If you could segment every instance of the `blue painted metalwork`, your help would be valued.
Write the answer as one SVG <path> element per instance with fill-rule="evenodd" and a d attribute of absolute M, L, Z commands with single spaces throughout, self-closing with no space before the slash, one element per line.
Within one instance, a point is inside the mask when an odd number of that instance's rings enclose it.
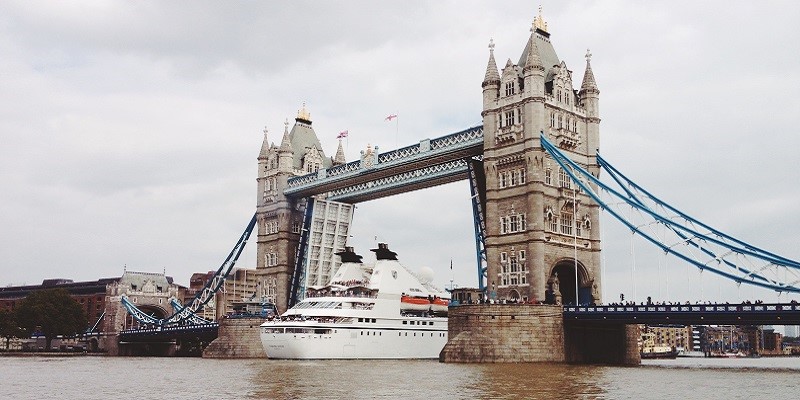
<path fill-rule="evenodd" d="M 185 320 L 191 324 L 198 325 L 213 323 L 213 321 L 208 320 L 199 316 L 193 313 Z M 175 298 L 170 298 L 170 304 L 173 308 L 174 313 L 178 313 L 183 310 L 184 306 Z"/>
<path fill-rule="evenodd" d="M 481 125 L 435 139 L 424 140 L 417 144 L 405 147 L 378 155 L 377 162 L 368 169 L 369 173 L 377 179 L 386 177 L 390 175 L 400 175 L 398 169 L 413 163 L 425 162 L 429 165 L 445 163 L 471 155 L 483 154 L 483 129 Z M 359 160 L 317 172 L 289 179 L 284 194 L 290 197 L 307 197 L 311 195 L 336 190 L 343 190 L 353 182 L 364 182 L 363 175 L 367 170 Z M 405 178 L 413 178 L 413 175 L 404 175 Z M 397 170 L 399 173 L 383 172 Z M 466 165 L 462 164 L 465 172 Z M 434 174 L 428 177 L 435 178 Z M 371 181 L 375 179 L 366 179 Z"/>
<path fill-rule="evenodd" d="M 485 292 L 487 285 L 487 263 L 485 246 L 486 228 L 484 212 L 486 202 L 485 197 L 486 185 L 482 162 L 473 158 L 467 161 L 471 194 L 471 200 L 473 212 L 473 220 L 475 232 L 478 285 L 480 291 Z"/>
<path fill-rule="evenodd" d="M 295 266 L 292 278 L 290 292 L 288 307 L 290 308 L 300 301 L 305 292 L 305 273 L 307 264 L 306 251 L 308 244 L 312 221 L 314 202 L 314 198 L 310 197 L 306 199 L 306 206 L 301 232 L 300 239 L 295 256 Z"/>
<path fill-rule="evenodd" d="M 681 223 L 678 219 L 662 215 L 646 204 L 647 201 L 656 201 L 656 207 L 677 211 L 648 193 L 646 197 L 637 196 L 628 188 L 640 189 L 598 156 L 598 163 L 613 176 L 618 185 L 622 186 L 621 192 L 605 184 L 561 152 L 542 135 L 540 139 L 542 146 L 580 188 L 604 209 L 636 234 L 663 250 L 693 265 L 702 271 L 706 270 L 734 281 L 738 284 L 744 283 L 783 292 L 791 292 L 800 293 L 800 287 L 794 286 L 800 281 L 793 272 L 794 281 L 784 282 L 787 272 L 797 269 L 798 263 L 759 249 L 723 234 L 680 213 L 687 224 Z M 601 198 L 593 185 L 646 216 L 652 218 L 655 223 L 665 226 L 680 239 L 674 244 L 668 244 L 641 229 L 644 224 L 637 225 L 633 223 Z M 704 262 L 697 261 L 697 254 L 685 254 L 679 251 L 679 246 L 696 249 L 709 258 Z M 753 268 L 738 259 L 748 257 L 767 263 L 757 268 Z M 700 232 L 694 228 L 695 223 L 712 231 L 708 233 Z M 730 271 L 723 270 L 712 265 L 727 267 Z M 715 251 L 710 245 L 720 246 L 720 250 Z M 729 259 L 736 258 L 736 262 Z"/>
<path fill-rule="evenodd" d="M 329 194 L 328 199 L 333 201 L 348 202 L 353 202 L 365 197 L 370 198 L 373 193 L 380 193 L 384 196 L 396 192 L 406 192 L 430 182 L 444 181 L 443 183 L 450 181 L 452 177 L 462 176 L 466 177 L 467 171 L 467 161 L 460 159 L 440 164 L 432 165 L 395 175 L 341 187 L 333 190 Z"/>
<path fill-rule="evenodd" d="M 157 319 L 143 312 L 134 304 L 128 300 L 127 296 L 122 296 L 121 301 L 126 310 L 138 321 L 149 325 L 162 326 L 178 324 L 190 319 L 197 317 L 195 312 L 201 309 L 214 295 L 220 288 L 237 261 L 247 242 L 256 224 L 257 216 L 255 213 L 244 231 L 224 262 L 220 266 L 217 270 L 214 275 L 188 305 L 172 315 L 164 319 Z"/>

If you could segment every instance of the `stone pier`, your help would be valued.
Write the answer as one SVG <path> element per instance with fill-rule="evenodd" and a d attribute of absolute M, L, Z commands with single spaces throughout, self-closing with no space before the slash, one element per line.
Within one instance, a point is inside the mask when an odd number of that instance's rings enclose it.
<path fill-rule="evenodd" d="M 259 325 L 264 322 L 263 318 L 225 318 L 220 320 L 220 324 L 218 336 L 203 352 L 203 358 L 266 358 L 260 339 L 260 334 Z"/>
<path fill-rule="evenodd" d="M 562 307 L 549 305 L 507 304 L 495 305 L 464 305 L 449 308 L 449 339 L 439 356 L 440 362 L 467 363 L 545 362 L 587 363 L 625 365 L 636 365 L 640 362 L 637 341 L 638 327 L 623 325 L 608 327 L 563 322 Z"/>
<path fill-rule="evenodd" d="M 449 308 L 449 340 L 440 354 L 440 361 L 446 362 L 486 363 L 497 362 L 564 362 L 564 333 L 561 307 L 545 305 L 531 305 L 510 304 L 506 305 L 465 305 Z"/>

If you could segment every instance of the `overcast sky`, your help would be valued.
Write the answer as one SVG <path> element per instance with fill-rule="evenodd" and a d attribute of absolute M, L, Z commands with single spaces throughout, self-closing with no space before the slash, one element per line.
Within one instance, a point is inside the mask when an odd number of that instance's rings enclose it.
<path fill-rule="evenodd" d="M 43 279 L 60 277 L 81 281 L 122 275 L 123 269 L 166 273 L 187 286 L 191 273 L 217 269 L 255 211 L 257 157 L 265 126 L 272 141 L 280 142 L 284 119 L 292 120 L 305 102 L 327 155 L 335 154 L 337 132 L 350 130 L 345 152 L 350 161 L 369 144 L 388 150 L 481 124 L 481 86 L 487 62 L 489 38 L 495 39 L 498 65 L 520 57 L 539 4 L 527 1 L 402 1 L 390 2 L 213 2 L 191 1 L 0 2 L 0 285 L 39 284 Z M 592 65 L 601 94 L 601 153 L 620 170 L 673 205 L 730 234 L 793 259 L 800 259 L 800 200 L 798 156 L 800 145 L 800 3 L 793 1 L 651 1 L 547 2 L 542 3 L 553 46 L 581 84 L 587 47 L 593 52 Z M 409 268 L 432 267 L 438 285 L 476 286 L 475 249 L 468 184 L 463 182 L 357 205 L 352 244 L 365 256 L 376 240 L 386 241 Z M 633 297 L 632 265 L 639 299 L 668 290 L 672 299 L 752 297 L 775 300 L 775 296 L 706 281 L 706 288 L 690 287 L 694 272 L 671 260 L 672 276 L 663 278 L 647 260 L 645 244 L 634 244 L 617 222 L 606 220 L 602 227 L 605 252 L 604 299 L 612 302 L 622 291 Z M 255 267 L 254 238 L 239 266 Z M 399 129 L 383 120 L 389 114 L 399 114 Z"/>

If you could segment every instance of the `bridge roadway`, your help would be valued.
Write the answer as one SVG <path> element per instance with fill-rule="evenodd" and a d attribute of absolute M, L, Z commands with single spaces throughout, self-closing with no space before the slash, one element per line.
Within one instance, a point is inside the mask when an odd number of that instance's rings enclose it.
<path fill-rule="evenodd" d="M 195 340 L 205 342 L 210 342 L 218 336 L 219 323 L 211 323 L 199 325 L 186 325 L 141 329 L 130 329 L 119 332 L 119 341 L 121 344 L 132 343 L 145 343 L 149 342 L 158 343 L 175 340 Z"/>
<path fill-rule="evenodd" d="M 765 304 L 696 304 L 674 305 L 614 305 L 592 306 L 564 306 L 563 311 L 564 322 L 578 321 L 601 324 L 669 324 L 692 325 L 800 325 L 800 304 L 796 303 L 784 304 Z"/>

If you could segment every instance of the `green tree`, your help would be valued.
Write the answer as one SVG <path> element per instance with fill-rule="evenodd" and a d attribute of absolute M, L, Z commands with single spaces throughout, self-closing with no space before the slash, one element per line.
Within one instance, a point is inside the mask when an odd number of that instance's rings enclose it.
<path fill-rule="evenodd" d="M 0 310 L 0 337 L 5 338 L 6 340 L 5 348 L 8 349 L 11 338 L 19 338 L 26 337 L 24 329 L 20 328 L 16 320 L 14 313 L 6 310 Z"/>
<path fill-rule="evenodd" d="M 71 336 L 83 331 L 87 326 L 87 318 L 83 309 L 69 294 L 65 289 L 46 289 L 32 292 L 21 302 L 16 310 L 17 323 L 29 334 L 38 330 L 46 337 L 46 348 L 50 350 L 52 339 L 58 335 Z"/>

